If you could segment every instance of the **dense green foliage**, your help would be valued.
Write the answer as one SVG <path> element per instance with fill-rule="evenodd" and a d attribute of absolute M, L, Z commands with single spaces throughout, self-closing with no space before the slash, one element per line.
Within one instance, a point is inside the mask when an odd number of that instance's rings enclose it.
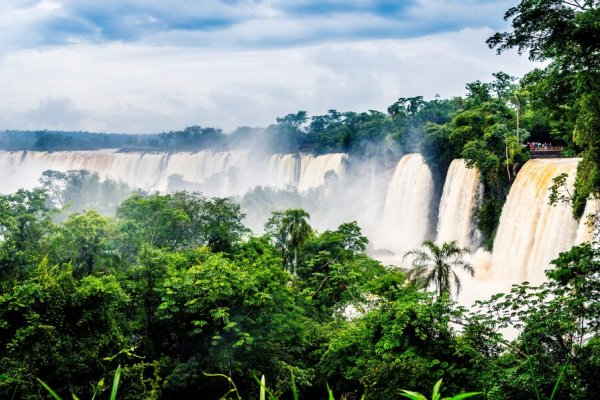
<path fill-rule="evenodd" d="M 323 395 L 327 382 L 338 395 L 365 395 L 370 399 L 396 399 L 401 387 L 424 391 L 443 377 L 446 391 L 454 393 L 482 391 L 488 399 L 532 398 L 534 391 L 548 397 L 561 373 L 557 398 L 584 399 L 597 391 L 600 286 L 598 252 L 588 245 L 574 248 L 557 259 L 548 284 L 538 288 L 520 285 L 510 293 L 481 304 L 479 312 L 468 312 L 455 306 L 444 290 L 436 294 L 409 283 L 401 270 L 386 268 L 366 255 L 367 240 L 354 222 L 318 234 L 309 226 L 306 212 L 296 209 L 274 213 L 263 237 L 250 236 L 241 222 L 240 207 L 226 199 L 207 198 L 195 193 L 182 192 L 166 195 L 134 195 L 120 205 L 115 218 L 104 217 L 94 211 L 84 211 L 60 218 L 45 190 L 35 190 L 0 196 L 0 344 L 1 398 L 41 398 L 46 390 L 34 380 L 39 377 L 65 399 L 72 392 L 89 399 L 101 378 L 110 381 L 118 364 L 123 366 L 118 398 L 129 399 L 196 397 L 217 398 L 228 390 L 226 381 L 204 376 L 204 372 L 225 374 L 233 379 L 243 397 L 252 396 L 258 386 L 254 378 L 264 374 L 274 395 L 290 394 L 292 371 L 300 394 L 309 398 Z M 520 336 L 510 344 L 500 337 L 497 330 L 508 326 L 520 328 Z"/>
<path fill-rule="evenodd" d="M 596 0 L 569 1 L 561 0 L 524 0 L 507 11 L 505 19 L 511 19 L 512 32 L 498 33 L 487 40 L 490 47 L 497 47 L 499 52 L 516 47 L 520 53 L 528 51 L 530 60 L 550 61 L 545 69 L 533 71 L 524 78 L 532 95 L 532 105 L 537 114 L 548 121 L 555 137 L 572 138 L 572 142 L 582 149 L 582 161 L 578 164 L 577 178 L 574 195 L 572 200 L 575 214 L 581 216 L 587 200 L 591 194 L 600 194 L 600 2 Z"/>
<path fill-rule="evenodd" d="M 0 398 L 38 399 L 49 394 L 36 378 L 42 379 L 63 398 L 90 398 L 99 387 L 105 399 L 109 388 L 97 385 L 100 379 L 111 380 L 120 364 L 119 399 L 217 398 L 228 391 L 228 382 L 203 374 L 220 372 L 232 380 L 247 399 L 258 391 L 257 376 L 266 375 L 273 395 L 290 396 L 293 376 L 299 392 L 306 398 L 323 397 L 327 383 L 344 398 L 397 399 L 402 388 L 426 393 L 441 378 L 448 393 L 481 392 L 484 399 L 591 399 L 600 393 L 600 243 L 577 245 L 554 260 L 546 283 L 536 288 L 524 282 L 467 310 L 454 304 L 450 298 L 452 266 L 447 259 L 462 252 L 448 244 L 429 244 L 413 253 L 418 256 L 411 283 L 403 270 L 386 268 L 366 255 L 368 240 L 354 221 L 320 233 L 311 228 L 308 214 L 297 206 L 299 200 L 291 191 L 278 193 L 291 208 L 273 213 L 262 237 L 252 236 L 244 225 L 240 207 L 229 199 L 205 197 L 197 193 L 180 192 L 165 195 L 132 193 L 125 187 L 83 171 L 47 172 L 42 179 L 43 188 L 0 197 Z M 600 191 L 600 5 L 599 1 L 524 0 L 506 12 L 514 30 L 494 35 L 487 43 L 501 51 L 515 48 L 549 64 L 518 81 L 503 73 L 494 74 L 493 82 L 469 82 L 465 98 L 425 100 L 421 97 L 400 98 L 383 113 L 375 111 L 361 113 L 330 111 L 325 115 L 310 117 L 302 111 L 284 116 L 265 129 L 240 128 L 227 137 L 214 128 L 190 127 L 178 132 L 144 136 L 34 132 L 4 132 L 0 137 L 1 148 L 51 150 L 115 147 L 133 150 L 228 149 L 254 143 L 271 151 L 346 152 L 357 158 L 375 158 L 387 166 L 405 152 L 420 151 L 442 176 L 452 159 L 460 156 L 480 171 L 486 194 L 477 218 L 489 246 L 512 179 L 529 156 L 523 141 L 548 142 L 564 146 L 566 155 L 581 155 L 572 203 L 577 216 L 588 198 Z M 261 187 L 245 198 L 248 206 L 260 207 Z M 438 292 L 428 292 L 423 282 L 433 281 Z M 515 340 L 507 340 L 500 332 L 512 332 Z M 102 216 L 116 210 L 116 217 Z"/>

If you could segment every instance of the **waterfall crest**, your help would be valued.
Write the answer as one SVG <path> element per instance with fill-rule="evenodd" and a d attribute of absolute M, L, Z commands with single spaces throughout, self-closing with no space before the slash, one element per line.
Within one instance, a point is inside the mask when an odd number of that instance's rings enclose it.
<path fill-rule="evenodd" d="M 101 178 L 109 178 L 123 182 L 134 188 L 149 190 L 168 191 L 170 183 L 169 179 L 176 176 L 191 189 L 200 190 L 209 195 L 229 196 L 243 194 L 249 189 L 259 185 L 282 187 L 289 184 L 297 186 L 301 192 L 322 185 L 325 181 L 325 175 L 330 170 L 339 175 L 343 174 L 343 153 L 316 156 L 301 154 L 277 154 L 270 157 L 253 157 L 247 151 L 211 151 L 164 153 L 156 152 L 122 152 L 110 150 L 45 152 L 33 151 L 0 152 L 0 192 L 7 193 L 23 187 L 28 188 L 35 186 L 42 172 L 49 169 L 61 171 L 76 170 L 86 170 L 97 173 Z"/>
<path fill-rule="evenodd" d="M 578 223 L 573 219 L 571 208 L 567 204 L 549 205 L 550 186 L 552 185 L 552 179 L 562 173 L 569 173 L 567 185 L 572 185 L 577 165 L 579 159 L 535 159 L 527 161 L 518 174 L 512 186 L 502 212 L 498 229 L 494 243 L 493 258 L 494 277 L 506 282 L 517 282 L 528 281 L 534 284 L 539 284 L 545 280 L 544 270 L 550 266 L 550 261 L 558 256 L 560 252 L 568 250 L 575 242 Z"/>
<path fill-rule="evenodd" d="M 430 205 L 433 197 L 433 181 L 431 172 L 420 153 L 405 155 L 398 163 L 388 189 L 384 207 L 382 221 L 376 242 L 377 246 L 388 248 L 398 253 L 402 253 L 421 245 L 422 241 L 426 239 L 428 234 Z"/>
<path fill-rule="evenodd" d="M 456 240 L 459 246 L 474 249 L 480 244 L 480 234 L 474 225 L 473 215 L 480 204 L 483 192 L 479 171 L 475 168 L 467 168 L 466 163 L 463 159 L 454 159 L 450 165 L 446 178 L 440 203 L 438 221 L 436 242 L 441 243 Z"/>

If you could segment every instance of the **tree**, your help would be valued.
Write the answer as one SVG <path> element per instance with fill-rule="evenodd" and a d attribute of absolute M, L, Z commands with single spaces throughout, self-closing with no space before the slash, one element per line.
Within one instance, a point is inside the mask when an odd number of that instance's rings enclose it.
<path fill-rule="evenodd" d="M 52 206 L 61 209 L 67 209 L 68 212 L 74 213 L 92 209 L 97 211 L 102 214 L 113 214 L 120 203 L 129 197 L 133 193 L 133 189 L 122 182 L 119 182 L 106 178 L 102 181 L 97 173 L 84 170 L 71 170 L 66 172 L 62 172 L 53 170 L 45 170 L 39 180 L 42 186 L 46 191 L 49 197 L 49 201 Z"/>
<path fill-rule="evenodd" d="M 232 252 L 236 244 L 242 240 L 243 236 L 250 231 L 241 223 L 245 215 L 240 210 L 240 205 L 226 198 L 211 198 L 204 203 L 202 212 L 200 216 L 201 220 L 201 229 L 199 233 L 211 250 L 215 252 Z"/>
<path fill-rule="evenodd" d="M 301 245 L 308 237 L 312 231 L 312 230 L 306 219 L 310 218 L 308 213 L 301 209 L 291 209 L 285 211 L 282 221 L 283 228 L 288 234 L 288 239 L 289 247 L 294 253 L 293 267 L 292 274 L 296 276 L 296 272 L 298 260 L 298 249 Z"/>
<path fill-rule="evenodd" d="M 43 257 L 42 245 L 53 229 L 52 220 L 54 212 L 48 205 L 48 196 L 41 188 L 30 191 L 22 189 L 13 194 L 5 195 L 0 195 L 0 286 L 7 284 L 7 280 L 3 283 L 2 279 L 12 278 L 23 275 L 29 270 L 39 264 Z"/>
<path fill-rule="evenodd" d="M 421 109 L 425 104 L 422 96 L 418 96 L 414 97 L 406 98 L 403 97 L 399 98 L 395 103 L 388 107 L 387 111 L 390 116 L 394 117 L 398 116 L 402 116 L 410 118 L 414 117 Z"/>
<path fill-rule="evenodd" d="M 238 387 L 251 388 L 255 383 L 251 376 L 264 372 L 277 387 L 289 379 L 289 368 L 299 371 L 303 370 L 304 340 L 308 327 L 286 283 L 290 276 L 279 267 L 274 248 L 264 240 L 253 240 L 240 246 L 234 259 L 222 254 L 213 254 L 206 248 L 196 250 L 194 256 L 176 267 L 168 266 L 163 282 L 156 287 L 155 292 L 161 302 L 156 311 L 155 324 L 159 340 L 155 343 L 160 349 L 162 356 L 160 373 L 164 380 L 164 398 L 194 398 L 200 387 L 206 398 L 218 398 L 217 393 L 222 389 L 203 377 L 202 371 L 223 373 L 233 378 Z M 166 259 L 166 263 L 180 262 Z"/>
<path fill-rule="evenodd" d="M 276 120 L 279 125 L 290 127 L 296 129 L 300 129 L 301 126 L 307 121 L 308 117 L 306 111 L 299 111 L 295 114 L 289 114 L 283 117 L 277 117 Z"/>
<path fill-rule="evenodd" d="M 97 271 L 114 265 L 119 258 L 116 252 L 115 235 L 111 221 L 94 211 L 88 211 L 81 214 L 73 214 L 64 222 L 52 239 L 51 252 L 55 261 L 63 263 L 70 262 L 74 265 L 73 275 L 79 277 L 90 275 Z"/>
<path fill-rule="evenodd" d="M 174 207 L 172 203 L 173 195 L 158 195 L 147 197 L 134 195 L 121 204 L 117 211 L 117 216 L 121 221 L 121 231 L 130 237 L 128 245 L 143 242 L 155 247 L 164 247 L 174 249 L 186 244 L 186 240 L 190 221 L 189 215 L 179 207 Z"/>
<path fill-rule="evenodd" d="M 270 234 L 272 239 L 277 247 L 281 248 L 285 266 L 287 258 L 287 252 L 293 252 L 294 256 L 291 269 L 292 275 L 297 276 L 296 272 L 298 260 L 298 249 L 306 240 L 312 231 L 312 229 L 306 220 L 310 217 L 308 213 L 301 209 L 289 209 L 282 212 L 274 212 L 265 226 L 266 231 Z"/>
<path fill-rule="evenodd" d="M 456 294 L 460 294 L 461 284 L 460 279 L 454 269 L 456 267 L 460 268 L 474 277 L 474 269 L 472 265 L 462 259 L 464 255 L 468 254 L 468 249 L 459 248 L 455 240 L 440 246 L 431 241 L 427 240 L 423 242 L 423 249 L 416 249 L 405 253 L 404 257 L 414 256 L 412 263 L 413 267 L 409 274 L 410 278 L 419 285 L 426 288 L 433 282 L 440 297 L 444 295 L 450 295 L 453 284 L 456 288 Z"/>
<path fill-rule="evenodd" d="M 520 54 L 528 50 L 530 60 L 539 61 L 554 59 L 573 67 L 585 69 L 598 68 L 600 59 L 600 29 L 597 24 L 598 13 L 600 1 L 596 0 L 522 0 L 519 4 L 509 9 L 505 14 L 504 19 L 510 20 L 514 31 L 495 34 L 486 41 L 491 48 L 497 48 L 498 53 L 517 47 Z"/>
<path fill-rule="evenodd" d="M 264 227 L 267 235 L 271 240 L 272 244 L 281 252 L 282 262 L 283 268 L 285 268 L 287 263 L 287 232 L 283 229 L 283 225 L 284 211 L 274 211 L 269 219 L 266 223 Z"/>
<path fill-rule="evenodd" d="M 397 400 L 399 388 L 408 387 L 414 390 L 429 391 L 435 380 L 443 378 L 449 391 L 460 392 L 477 390 L 481 388 L 478 378 L 482 372 L 473 373 L 474 354 L 467 349 L 453 330 L 450 323 L 453 312 L 450 299 L 446 297 L 436 299 L 433 294 L 418 291 L 411 285 L 397 284 L 388 292 L 392 297 L 379 293 L 376 302 L 370 311 L 337 329 L 326 345 L 326 349 L 318 365 L 318 376 L 331 385 L 336 392 L 355 394 L 351 398 L 361 398 L 361 394 L 370 399 L 387 400 Z M 398 270 L 389 272 L 383 279 L 390 281 L 401 279 L 402 273 Z"/>
<path fill-rule="evenodd" d="M 201 246 L 209 246 L 214 252 L 231 252 L 235 246 L 249 230 L 241 223 L 244 217 L 239 205 L 226 198 L 206 198 L 199 193 L 181 192 L 170 194 L 144 197 L 136 194 L 124 202 L 117 211 L 117 215 L 121 220 L 121 228 L 124 233 L 156 247 L 165 247 L 178 250 L 195 248 Z"/>

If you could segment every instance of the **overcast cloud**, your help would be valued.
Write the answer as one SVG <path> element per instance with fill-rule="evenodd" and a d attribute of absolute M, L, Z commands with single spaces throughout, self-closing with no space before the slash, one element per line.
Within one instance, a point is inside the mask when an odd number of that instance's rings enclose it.
<path fill-rule="evenodd" d="M 192 124 L 221 127 L 227 131 L 241 125 L 266 126 L 278 116 L 301 110 L 322 114 L 329 109 L 362 111 L 370 109 L 383 110 L 401 96 L 463 95 L 465 83 L 477 79 L 488 80 L 493 72 L 501 70 L 520 76 L 534 66 L 511 53 L 497 57 L 483 42 L 494 31 L 507 27 L 501 17 L 514 1 L 494 0 L 418 0 L 398 1 L 340 0 L 318 1 L 288 0 L 170 0 L 42 0 L 4 0 L 0 6 L 0 129 L 53 129 L 128 132 L 153 132 L 179 129 Z"/>

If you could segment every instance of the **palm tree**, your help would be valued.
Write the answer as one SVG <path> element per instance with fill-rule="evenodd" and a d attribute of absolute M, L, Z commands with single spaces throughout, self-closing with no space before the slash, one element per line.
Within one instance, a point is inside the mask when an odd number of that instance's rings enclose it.
<path fill-rule="evenodd" d="M 309 236 L 312 230 L 307 221 L 310 216 L 307 212 L 301 209 L 289 209 L 284 211 L 281 221 L 281 228 L 283 232 L 285 232 L 288 244 L 288 248 L 294 252 L 293 268 L 292 273 L 295 277 L 298 257 L 298 249 L 306 240 Z"/>
<path fill-rule="evenodd" d="M 424 287 L 428 287 L 433 282 L 439 295 L 451 294 L 453 283 L 456 288 L 457 297 L 461 288 L 461 282 L 457 274 L 453 269 L 457 267 L 467 272 L 474 277 L 474 269 L 472 265 L 461 258 L 470 252 L 468 249 L 459 247 L 456 241 L 446 242 L 440 246 L 429 240 L 427 240 L 422 243 L 423 249 L 415 249 L 405 253 L 404 258 L 411 256 L 414 257 L 412 262 L 413 268 L 409 273 L 409 278 L 414 282 L 416 282 Z"/>

